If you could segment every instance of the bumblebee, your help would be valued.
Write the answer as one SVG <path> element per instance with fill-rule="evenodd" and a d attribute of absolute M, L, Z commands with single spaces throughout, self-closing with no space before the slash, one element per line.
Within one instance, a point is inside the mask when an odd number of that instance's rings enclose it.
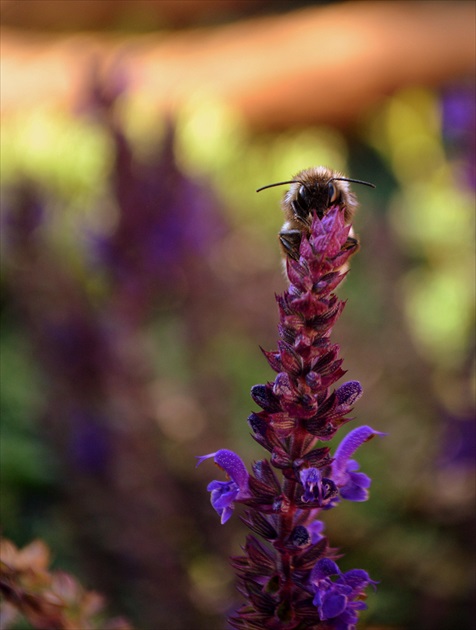
<path fill-rule="evenodd" d="M 351 222 L 358 204 L 356 197 L 350 189 L 350 183 L 355 183 L 375 188 L 373 184 L 360 180 L 348 178 L 341 173 L 322 166 L 318 166 L 303 170 L 296 174 L 293 179 L 264 186 L 258 189 L 257 192 L 276 186 L 291 184 L 290 188 L 285 194 L 281 204 L 285 217 L 285 221 L 279 234 L 280 245 L 284 256 L 298 260 L 302 232 L 309 233 L 314 211 L 321 220 L 332 206 L 339 205 L 344 209 L 344 221 L 348 226 Z M 359 244 L 354 235 L 350 235 L 344 247 L 354 247 Z"/>

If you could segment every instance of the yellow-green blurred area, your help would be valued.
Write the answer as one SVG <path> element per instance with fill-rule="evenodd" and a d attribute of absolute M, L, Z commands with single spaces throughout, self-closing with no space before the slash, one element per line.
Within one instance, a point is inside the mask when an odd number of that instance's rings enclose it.
<path fill-rule="evenodd" d="M 342 549 L 341 569 L 364 568 L 379 584 L 362 619 L 362 628 L 456 630 L 471 625 L 474 578 L 474 317 L 475 73 L 450 71 L 443 77 L 406 74 L 398 64 L 386 64 L 383 85 L 369 102 L 365 71 L 350 110 L 359 111 L 341 124 L 309 106 L 306 119 L 260 125 L 252 115 L 253 98 L 244 105 L 204 87 L 187 90 L 166 108 L 157 107 L 157 91 L 137 90 L 131 77 L 141 72 L 137 48 L 127 46 L 128 20 L 111 21 L 91 11 L 77 28 L 95 30 L 97 41 L 119 30 L 126 39 L 114 64 L 96 57 L 97 72 L 92 72 L 89 54 L 78 64 L 73 102 L 54 102 L 20 94 L 2 113 L 1 154 L 2 231 L 1 472 L 1 524 L 4 535 L 20 547 L 39 537 L 51 548 L 55 566 L 75 573 L 88 588 L 104 593 L 111 609 L 145 630 L 213 630 L 226 627 L 224 618 L 239 602 L 227 557 L 238 553 L 248 531 L 236 515 L 223 527 L 208 501 L 207 483 L 222 474 L 208 464 L 195 470 L 195 457 L 226 447 L 237 451 L 248 465 L 268 455 L 252 440 L 246 419 L 254 408 L 249 388 L 274 378 L 260 350 L 276 348 L 278 315 L 274 295 L 286 289 L 277 237 L 282 221 L 280 199 L 286 187 L 254 192 L 261 186 L 286 180 L 307 166 L 322 164 L 376 185 L 376 189 L 353 185 L 361 204 L 353 224 L 362 246 L 339 293 L 348 302 L 334 332 L 349 379 L 361 381 L 365 394 L 355 407 L 353 427 L 364 423 L 389 434 L 359 449 L 360 469 L 373 478 L 369 502 L 343 504 L 323 516 L 331 545 Z M 149 10 L 153 26 L 179 38 L 198 25 L 219 34 L 231 24 L 266 29 L 266 19 L 294 19 L 294 6 L 273 2 L 224 3 L 214 17 L 213 1 L 201 12 L 167 9 L 143 2 L 129 25 L 139 31 Z M 323 11 L 337 32 L 346 8 L 371 15 L 374 5 L 390 4 L 402 19 L 414 9 L 431 19 L 442 4 L 455 13 L 468 3 L 334 3 L 307 3 L 306 10 Z M 272 63 L 279 54 L 269 47 L 235 62 L 246 90 L 248 67 L 266 57 L 270 99 L 279 111 L 280 71 Z M 32 31 L 46 42 L 51 34 L 35 12 L 27 19 L 13 1 L 10 24 L 5 3 L 6 26 L 24 42 Z M 296 101 L 303 102 L 314 75 L 293 88 Z M 66 17 L 55 28 L 75 32 Z M 474 25 L 459 36 L 474 39 Z M 31 627 L 20 618 L 12 628 Z M 22 53 L 18 47 L 3 55 Z"/>

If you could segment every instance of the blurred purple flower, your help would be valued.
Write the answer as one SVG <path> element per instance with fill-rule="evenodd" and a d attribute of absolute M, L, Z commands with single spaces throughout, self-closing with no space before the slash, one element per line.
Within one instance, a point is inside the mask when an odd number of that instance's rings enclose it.
<path fill-rule="evenodd" d="M 24 181 L 13 186 L 11 190 L 7 191 L 2 191 L 4 195 L 3 203 L 2 222 L 1 226 L 6 236 L 6 245 L 12 247 L 25 247 L 34 236 L 37 229 L 45 223 L 46 213 L 45 203 L 39 191 L 39 187 L 31 181 Z"/>
<path fill-rule="evenodd" d="M 155 300 L 167 303 L 183 298 L 183 292 L 202 282 L 202 269 L 213 248 L 222 238 L 227 230 L 227 224 L 216 198 L 206 185 L 193 180 L 185 175 L 177 165 L 175 154 L 175 127 L 171 120 L 165 121 L 165 132 L 158 138 L 146 161 L 137 159 L 132 145 L 124 131 L 117 106 L 132 80 L 128 73 L 126 60 L 118 58 L 110 65 L 109 71 L 101 74 L 96 63 L 91 64 L 88 89 L 78 109 L 78 114 L 95 117 L 109 136 L 113 150 L 113 161 L 110 178 L 111 193 L 117 212 L 117 221 L 110 232 L 89 234 L 90 256 L 101 272 L 105 271 L 115 290 L 129 310 L 134 310 L 139 319 L 153 309 Z"/>
<path fill-rule="evenodd" d="M 160 145 L 156 147 L 147 165 L 136 163 L 132 148 L 121 130 L 114 128 L 110 130 L 115 149 L 115 164 L 111 182 L 119 213 L 117 223 L 112 233 L 91 238 L 96 260 L 107 269 L 113 282 L 130 295 L 130 300 L 151 305 L 154 296 L 169 296 L 184 286 L 184 279 L 193 285 L 196 265 L 194 261 L 207 259 L 211 250 L 225 234 L 226 223 L 213 195 L 209 190 L 188 178 L 176 166 L 174 151 L 174 129 L 171 122 Z"/>
<path fill-rule="evenodd" d="M 449 468 L 454 467 L 473 471 L 476 465 L 476 437 L 475 414 L 474 409 L 469 409 L 465 415 L 458 415 L 452 414 L 445 410 L 441 413 L 442 424 L 442 428 L 440 440 L 440 454 L 437 461 L 440 468 Z"/>
<path fill-rule="evenodd" d="M 112 452 L 111 445 L 111 437 L 107 419 L 92 411 L 87 409 L 77 409 L 72 411 L 69 420 L 69 432 L 70 450 L 69 454 L 74 464 L 84 473 L 98 475 L 104 474 L 108 469 Z"/>
<path fill-rule="evenodd" d="M 443 135 L 449 145 L 450 152 L 458 159 L 463 161 L 464 177 L 466 184 L 476 191 L 476 92 L 473 80 L 469 83 L 450 86 L 443 92 L 441 102 Z"/>
<path fill-rule="evenodd" d="M 159 534 L 169 521 L 164 515 L 175 513 L 180 500 L 177 480 L 156 452 L 161 436 L 150 394 L 153 370 L 143 321 L 157 315 L 157 303 L 169 312 L 189 298 L 179 315 L 182 330 L 194 343 L 186 346 L 192 355 L 214 323 L 209 313 L 226 301 L 218 290 L 214 305 L 209 298 L 211 286 L 217 286 L 209 255 L 227 228 L 218 203 L 205 183 L 194 182 L 177 167 L 174 151 L 174 128 L 171 122 L 155 151 L 145 161 L 139 161 L 125 132 L 117 106 L 129 82 L 119 65 L 109 77 L 100 77 L 94 67 L 90 84 L 77 112 L 99 122 L 100 132 L 108 136 L 113 155 L 109 179 L 109 196 L 105 211 L 114 206 L 117 221 L 101 234 L 89 234 L 87 260 L 80 248 L 71 253 L 57 248 L 58 239 L 48 239 L 48 209 L 59 205 L 57 200 L 44 196 L 44 188 L 22 180 L 15 191 L 2 190 L 7 266 L 4 278 L 17 316 L 34 342 L 44 379 L 48 405 L 42 417 L 45 436 L 51 439 L 63 461 L 65 485 L 85 549 L 98 549 L 94 564 L 114 584 L 123 584 L 148 625 L 152 617 L 161 628 L 173 609 L 182 627 L 192 627 L 197 613 L 177 585 L 182 584 L 184 567 L 179 563 L 179 538 L 174 543 Z M 144 598 L 144 584 L 153 583 L 157 598 Z M 234 504 L 225 497 L 220 514 L 227 518 Z M 200 375 L 200 395 L 205 397 L 210 377 Z M 171 580 L 161 580 L 165 565 Z M 217 396 L 216 379 L 210 389 Z"/>

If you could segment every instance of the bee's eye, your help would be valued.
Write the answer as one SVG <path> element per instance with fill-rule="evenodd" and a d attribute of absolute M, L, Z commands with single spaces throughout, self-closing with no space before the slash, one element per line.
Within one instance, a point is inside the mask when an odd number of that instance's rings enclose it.
<path fill-rule="evenodd" d="M 338 195 L 338 191 L 335 185 L 330 182 L 329 181 L 328 188 L 328 197 L 329 203 L 334 203 L 332 202 L 336 201 Z"/>
<path fill-rule="evenodd" d="M 299 204 L 303 209 L 307 207 L 308 201 L 308 192 L 305 186 L 301 185 L 298 191 L 298 202 Z"/>
<path fill-rule="evenodd" d="M 294 200 L 292 200 L 292 204 L 293 212 L 295 219 L 305 222 L 308 219 L 309 215 L 311 201 L 311 197 L 308 189 L 303 185 L 301 185 L 295 194 Z"/>

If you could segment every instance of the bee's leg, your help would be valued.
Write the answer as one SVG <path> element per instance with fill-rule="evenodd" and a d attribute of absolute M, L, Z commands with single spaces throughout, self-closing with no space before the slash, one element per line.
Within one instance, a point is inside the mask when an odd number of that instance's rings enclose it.
<path fill-rule="evenodd" d="M 299 260 L 299 252 L 301 240 L 301 230 L 291 229 L 289 230 L 282 230 L 279 234 L 279 240 L 284 254 L 289 257 L 295 260 Z"/>
<path fill-rule="evenodd" d="M 353 249 L 357 251 L 359 247 L 359 242 L 357 238 L 350 236 L 349 236 L 343 246 L 342 249 L 346 250 Z"/>

